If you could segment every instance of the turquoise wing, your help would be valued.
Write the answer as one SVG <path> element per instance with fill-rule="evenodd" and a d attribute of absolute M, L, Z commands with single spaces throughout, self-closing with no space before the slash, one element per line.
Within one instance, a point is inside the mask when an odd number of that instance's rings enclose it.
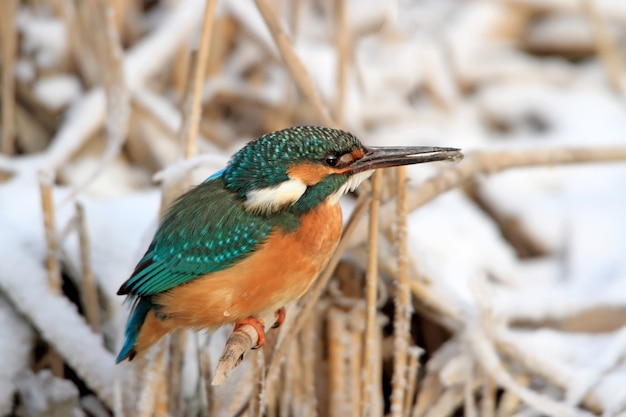
<path fill-rule="evenodd" d="M 179 198 L 165 215 L 148 250 L 136 267 L 132 275 L 118 291 L 118 295 L 150 296 L 189 282 L 205 274 L 226 269 L 253 253 L 267 238 L 273 227 L 273 223 L 268 218 L 252 214 L 245 210 L 235 194 L 225 188 L 222 179 L 216 176 L 200 184 Z"/>

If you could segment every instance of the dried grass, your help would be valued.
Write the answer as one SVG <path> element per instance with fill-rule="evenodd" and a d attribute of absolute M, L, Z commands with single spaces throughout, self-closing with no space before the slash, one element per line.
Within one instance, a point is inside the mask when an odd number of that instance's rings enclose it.
<path fill-rule="evenodd" d="M 71 272 L 60 263 L 59 248 L 67 236 L 58 234 L 58 210 L 64 206 L 53 198 L 59 184 L 71 188 L 65 202 L 98 189 L 97 178 L 111 176 L 140 191 L 153 173 L 172 165 L 181 172 L 179 181 L 163 181 L 161 212 L 196 179 L 191 172 L 204 161 L 196 154 L 216 154 L 239 146 L 242 138 L 251 138 L 265 131 L 309 121 L 371 134 L 385 117 L 406 121 L 401 107 L 365 109 L 360 120 L 348 115 L 353 83 L 365 97 L 375 81 L 357 61 L 355 48 L 366 36 L 394 44 L 406 35 L 393 25 L 401 11 L 393 7 L 363 23 L 352 19 L 350 2 L 340 1 L 312 7 L 310 1 L 296 0 L 284 11 L 268 0 L 218 9 L 217 1 L 141 2 L 127 0 L 80 2 L 6 0 L 2 5 L 2 132 L 1 179 L 39 176 L 46 253 L 45 262 L 51 292 L 83 307 L 85 320 L 110 351 L 118 346 L 110 341 L 116 313 L 94 269 L 94 243 L 90 234 L 88 206 L 75 202 L 80 267 L 76 300 L 61 291 Z M 481 417 L 523 415 L 531 410 L 549 415 L 572 416 L 619 412 L 619 403 L 606 410 L 592 390 L 603 374 L 623 361 L 623 340 L 609 347 L 605 362 L 576 390 L 566 391 L 569 383 L 538 355 L 515 346 L 474 287 L 480 310 L 474 318 L 456 300 L 436 291 L 409 252 L 408 215 L 450 189 L 460 188 L 482 176 L 517 168 L 626 161 L 626 149 L 620 146 L 602 147 L 472 151 L 460 165 L 440 167 L 431 178 L 408 187 L 405 168 L 399 168 L 393 181 L 378 173 L 361 188 L 335 255 L 308 294 L 288 309 L 288 320 L 279 330 L 268 330 L 268 342 L 262 351 L 249 351 L 256 343 L 256 332 L 244 326 L 230 336 L 220 357 L 182 331 L 162 341 L 153 353 L 129 368 L 117 367 L 112 400 L 104 382 L 90 374 L 88 365 L 73 361 L 78 377 L 63 373 L 69 358 L 58 355 L 52 340 L 45 355 L 36 357 L 34 371 L 50 367 L 58 377 L 74 385 L 93 384 L 91 395 L 114 415 L 167 416 L 376 416 L 407 417 L 467 415 Z M 472 100 L 470 96 L 489 77 L 467 71 L 449 39 L 436 39 L 413 51 L 424 59 L 424 73 L 398 101 L 423 100 L 430 104 L 427 116 L 449 114 Z M 614 91 L 624 93 L 624 64 L 616 40 L 611 38 L 606 10 L 588 0 L 579 7 L 555 1 L 514 0 L 502 3 L 502 20 L 516 27 L 492 36 L 520 37 L 537 16 L 577 12 L 592 25 L 597 56 Z M 30 82 L 15 77 L 12 71 L 18 59 L 33 61 L 19 46 L 16 11 L 49 10 L 69 34 L 67 52 L 54 67 L 37 70 Z M 316 84 L 295 44 L 296 37 L 313 29 L 305 19 L 324 19 L 333 33 L 317 33 L 337 54 L 331 95 Z M 50 111 L 33 93 L 35 81 L 58 74 L 74 76 L 84 88 L 66 113 Z M 417 332 L 452 332 L 452 336 L 430 346 L 418 346 Z M 80 175 L 60 178 L 60 172 L 89 158 L 99 161 Z M 197 386 L 191 399 L 183 394 L 190 378 L 184 371 L 197 365 Z M 235 71 L 242 85 L 233 85 L 226 71 Z M 278 74 L 290 81 L 265 87 Z M 281 63 L 267 49 L 268 41 L 277 48 Z M 197 52 L 190 46 L 197 31 L 200 37 Z M 563 390 L 564 402 L 547 390 Z M 245 19 L 251 13 L 261 13 L 257 22 Z M 524 230 L 511 228 L 509 241 Z M 111 166 L 117 166 L 123 174 L 116 178 Z M 105 151 L 95 145 L 106 137 Z M 180 154 L 191 161 L 177 165 Z M 29 127 L 17 123 L 22 113 Z M 349 274 L 337 266 L 353 265 Z M 246 369 L 234 371 L 243 358 Z M 249 7 L 240 15 L 231 8 Z M 546 390 L 532 384 L 540 379 Z M 486 214 L 498 222 L 496 212 Z M 138 171 L 143 180 L 134 182 Z"/>

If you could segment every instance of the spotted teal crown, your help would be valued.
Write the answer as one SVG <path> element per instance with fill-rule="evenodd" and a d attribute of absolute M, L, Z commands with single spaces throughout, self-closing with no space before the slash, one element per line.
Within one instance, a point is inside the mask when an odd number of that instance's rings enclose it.
<path fill-rule="evenodd" d="M 287 172 L 288 168 L 295 164 L 305 162 L 318 162 L 322 164 L 328 155 L 337 154 L 341 155 L 354 149 L 363 149 L 361 142 L 351 133 L 330 128 L 310 126 L 299 126 L 266 134 L 251 142 L 236 154 L 232 158 L 222 176 L 227 188 L 236 192 L 243 197 L 249 190 L 260 189 L 275 186 L 289 179 Z"/>

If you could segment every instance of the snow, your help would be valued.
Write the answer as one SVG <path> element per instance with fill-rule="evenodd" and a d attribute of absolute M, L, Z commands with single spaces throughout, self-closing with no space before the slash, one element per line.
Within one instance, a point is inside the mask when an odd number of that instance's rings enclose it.
<path fill-rule="evenodd" d="M 55 66 L 65 56 L 67 49 L 67 43 L 66 28 L 62 20 L 49 16 L 34 15 L 22 8 L 18 13 L 16 22 L 18 30 L 25 38 L 21 44 L 25 52 L 34 54 L 36 65 L 42 68 L 50 68 Z"/>
<path fill-rule="evenodd" d="M 82 417 L 86 414 L 79 408 L 78 391 L 77 387 L 69 380 L 53 377 L 51 370 L 43 370 L 35 374 L 28 370 L 22 377 L 20 384 L 20 395 L 23 400 L 23 405 L 27 416 L 38 416 L 61 415 L 71 417 Z"/>
<path fill-rule="evenodd" d="M 3 361 L 0 367 L 0 415 L 8 415 L 12 409 L 13 403 L 13 394 L 16 389 L 16 385 L 19 375 L 29 366 L 30 354 L 33 343 L 33 332 L 23 318 L 19 316 L 3 296 L 0 295 L 0 327 L 9 337 L 0 337 L 0 358 L 10 358 L 10 360 Z"/>
<path fill-rule="evenodd" d="M 453 356 L 438 374 L 446 388 L 462 384 L 477 365 L 490 372 L 498 384 L 544 414 L 585 416 L 590 403 L 607 416 L 623 412 L 626 401 L 626 327 L 622 316 L 626 306 L 626 165 L 614 163 L 518 169 L 475 178 L 475 187 L 482 201 L 501 218 L 513 219 L 545 253 L 542 257 L 521 258 L 502 234 L 499 224 L 460 189 L 450 191 L 409 215 L 409 248 L 414 276 L 425 288 L 425 302 L 455 332 Z M 56 65 L 68 53 L 63 21 L 21 8 L 16 19 L 26 57 L 15 62 L 18 80 L 34 84 L 35 99 L 52 111 L 62 110 L 62 120 L 46 153 L 15 157 L 0 156 L 0 167 L 15 176 L 0 184 L 0 327 L 12 337 L 0 337 L 0 415 L 10 412 L 16 390 L 37 409 L 46 409 L 48 402 L 73 402 L 78 396 L 75 388 L 45 372 L 30 373 L 30 354 L 35 334 L 41 335 L 108 407 L 112 407 L 114 383 L 139 381 L 142 373 L 130 367 L 114 367 L 114 353 L 121 344 L 128 309 L 116 292 L 147 247 L 157 225 L 162 190 L 190 177 L 195 184 L 222 168 L 247 138 L 238 136 L 223 149 L 199 139 L 207 153 L 180 162 L 176 141 L 157 145 L 164 168 L 156 174 L 130 169 L 123 155 L 115 159 L 79 198 L 85 209 L 92 267 L 102 305 L 103 335 L 94 334 L 73 303 L 50 289 L 45 266 L 46 251 L 36 175 L 41 169 L 57 171 L 72 186 L 101 161 L 99 152 L 81 154 L 88 139 L 103 128 L 107 111 L 103 87 L 95 86 L 84 92 L 76 76 L 58 75 L 37 79 L 38 71 Z M 348 4 L 351 33 L 368 32 L 356 41 L 346 92 L 345 125 L 369 145 L 434 145 L 463 147 L 464 152 L 574 146 L 626 145 L 626 123 L 623 98 L 612 91 L 598 58 L 582 64 L 530 55 L 511 45 L 510 34 L 496 36 L 508 10 L 504 3 L 431 0 L 410 4 L 371 0 L 365 4 L 352 0 Z M 223 64 L 225 69 L 203 86 L 206 103 L 223 93 L 249 98 L 263 104 L 279 105 L 293 84 L 270 35 L 252 0 L 218 2 L 218 15 L 235 19 L 246 31 Z M 175 135 L 182 117 L 173 100 L 151 85 L 184 43 L 192 44 L 201 22 L 203 1 L 187 0 L 153 18 L 154 29 L 123 54 L 125 80 L 135 104 L 165 127 L 160 136 Z M 301 25 L 294 36 L 294 47 L 327 103 L 336 99 L 336 42 L 333 27 Z M 567 36 L 568 43 L 590 45 L 589 31 L 583 18 L 564 14 L 533 29 L 533 43 Z M 61 243 L 60 256 L 70 278 L 81 285 L 79 244 L 74 230 Z M 198 376 L 195 336 L 189 336 L 182 387 L 187 398 L 194 398 Z M 503 362 L 511 355 L 515 366 L 542 377 L 556 394 L 520 385 L 511 374 L 516 371 Z M 74 205 L 63 202 L 69 190 L 55 186 L 57 232 L 64 231 L 74 214 Z M 249 371 L 247 360 L 218 391 L 218 402 L 232 397 Z M 418 185 L 439 172 L 445 164 L 408 167 L 410 185 Z M 598 1 L 599 12 L 615 21 L 626 21 L 623 0 Z M 216 359 L 230 329 L 221 329 L 210 340 L 202 333 L 197 340 Z M 263 65 L 263 83 L 252 88 L 241 81 L 249 70 Z M 545 9 L 575 10 L 579 5 L 573 0 L 541 1 Z M 301 19 L 326 22 L 317 12 L 303 5 Z M 615 320 L 576 322 L 579 316 L 607 314 Z M 343 199 L 344 219 L 348 218 L 355 200 Z M 356 230 L 354 241 L 362 244 L 366 230 Z M 384 37 L 371 28 L 378 24 L 386 28 Z M 392 254 L 383 241 L 381 253 Z M 518 0 L 518 4 L 531 4 L 537 0 Z"/>
<path fill-rule="evenodd" d="M 82 89 L 79 81 L 75 76 L 69 75 L 55 75 L 57 76 L 46 77 L 35 82 L 34 89 L 34 94 L 40 102 L 50 110 L 59 110 L 68 105 L 80 95 Z"/>

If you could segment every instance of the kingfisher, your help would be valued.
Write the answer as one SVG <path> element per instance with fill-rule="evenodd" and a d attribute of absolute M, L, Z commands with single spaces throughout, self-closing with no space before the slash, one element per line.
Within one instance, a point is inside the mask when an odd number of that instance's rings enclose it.
<path fill-rule="evenodd" d="M 245 324 L 251 325 L 258 333 L 257 348 L 265 342 L 265 325 L 262 318 L 276 314 L 276 327 L 285 319 L 284 306 L 302 296 L 327 264 L 339 241 L 342 231 L 342 215 L 339 200 L 343 194 L 354 189 L 378 168 L 456 159 L 461 156 L 460 149 L 436 147 L 365 147 L 352 133 L 327 127 L 301 126 L 268 133 L 250 142 L 233 156 L 226 167 L 179 197 L 165 213 L 149 247 L 117 294 L 126 296 L 132 305 L 125 332 L 125 342 L 117 358 L 118 363 L 141 355 L 166 334 L 180 328 L 213 330 L 228 324 L 235 324 L 235 329 Z"/>

